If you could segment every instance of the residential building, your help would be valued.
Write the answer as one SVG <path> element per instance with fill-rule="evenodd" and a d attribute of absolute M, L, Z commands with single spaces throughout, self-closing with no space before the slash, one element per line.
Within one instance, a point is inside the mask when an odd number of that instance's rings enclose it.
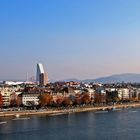
<path fill-rule="evenodd" d="M 29 106 L 38 105 L 39 103 L 39 95 L 41 94 L 33 93 L 22 93 L 22 104 L 25 106 Z"/>

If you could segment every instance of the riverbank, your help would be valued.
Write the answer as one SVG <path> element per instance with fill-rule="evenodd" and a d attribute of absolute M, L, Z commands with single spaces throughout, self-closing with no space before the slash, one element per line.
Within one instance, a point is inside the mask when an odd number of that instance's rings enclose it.
<path fill-rule="evenodd" d="M 119 109 L 123 108 L 136 107 L 140 107 L 140 103 L 133 103 L 129 104 L 118 104 L 110 106 L 106 106 L 94 107 L 84 107 L 71 109 L 57 110 L 38 110 L 40 111 L 36 110 L 20 111 L 12 111 L 0 112 L 0 117 L 14 117 L 18 115 L 19 116 L 24 116 L 39 115 L 44 115 L 49 116 L 65 114 L 74 113 L 82 112 L 93 111 L 107 110 L 111 110 L 112 108 Z"/>

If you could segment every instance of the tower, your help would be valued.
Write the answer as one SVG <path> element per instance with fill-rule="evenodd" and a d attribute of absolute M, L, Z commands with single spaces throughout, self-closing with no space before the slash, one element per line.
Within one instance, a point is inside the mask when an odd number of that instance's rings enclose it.
<path fill-rule="evenodd" d="M 46 74 L 45 72 L 42 64 L 38 63 L 40 64 L 37 64 L 37 69 L 36 80 L 37 84 L 42 85 L 46 85 L 48 82 L 47 72 Z"/>

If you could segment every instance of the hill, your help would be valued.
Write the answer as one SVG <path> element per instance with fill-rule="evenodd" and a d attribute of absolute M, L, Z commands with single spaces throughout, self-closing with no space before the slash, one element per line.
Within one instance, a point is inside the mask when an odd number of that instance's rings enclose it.
<path fill-rule="evenodd" d="M 140 74 L 128 73 L 124 74 L 118 74 L 105 77 L 103 77 L 95 79 L 87 79 L 82 81 L 85 82 L 93 82 L 106 83 L 110 83 L 125 82 L 134 82 L 132 83 L 136 82 L 139 82 L 140 84 Z"/>

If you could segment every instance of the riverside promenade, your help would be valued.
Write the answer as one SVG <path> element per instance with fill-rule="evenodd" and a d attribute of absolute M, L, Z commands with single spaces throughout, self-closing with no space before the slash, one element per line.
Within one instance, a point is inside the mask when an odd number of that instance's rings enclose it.
<path fill-rule="evenodd" d="M 119 109 L 123 108 L 136 107 L 140 107 L 140 103 L 132 103 L 130 104 L 118 104 L 110 106 L 106 106 L 94 107 L 83 107 L 71 109 L 55 110 L 34 110 L 18 111 L 12 111 L 0 112 L 0 117 L 15 117 L 16 115 L 21 116 L 39 115 L 44 115 L 48 116 L 51 115 L 64 114 L 80 112 L 93 111 L 107 110 L 111 110 L 112 108 Z"/>

